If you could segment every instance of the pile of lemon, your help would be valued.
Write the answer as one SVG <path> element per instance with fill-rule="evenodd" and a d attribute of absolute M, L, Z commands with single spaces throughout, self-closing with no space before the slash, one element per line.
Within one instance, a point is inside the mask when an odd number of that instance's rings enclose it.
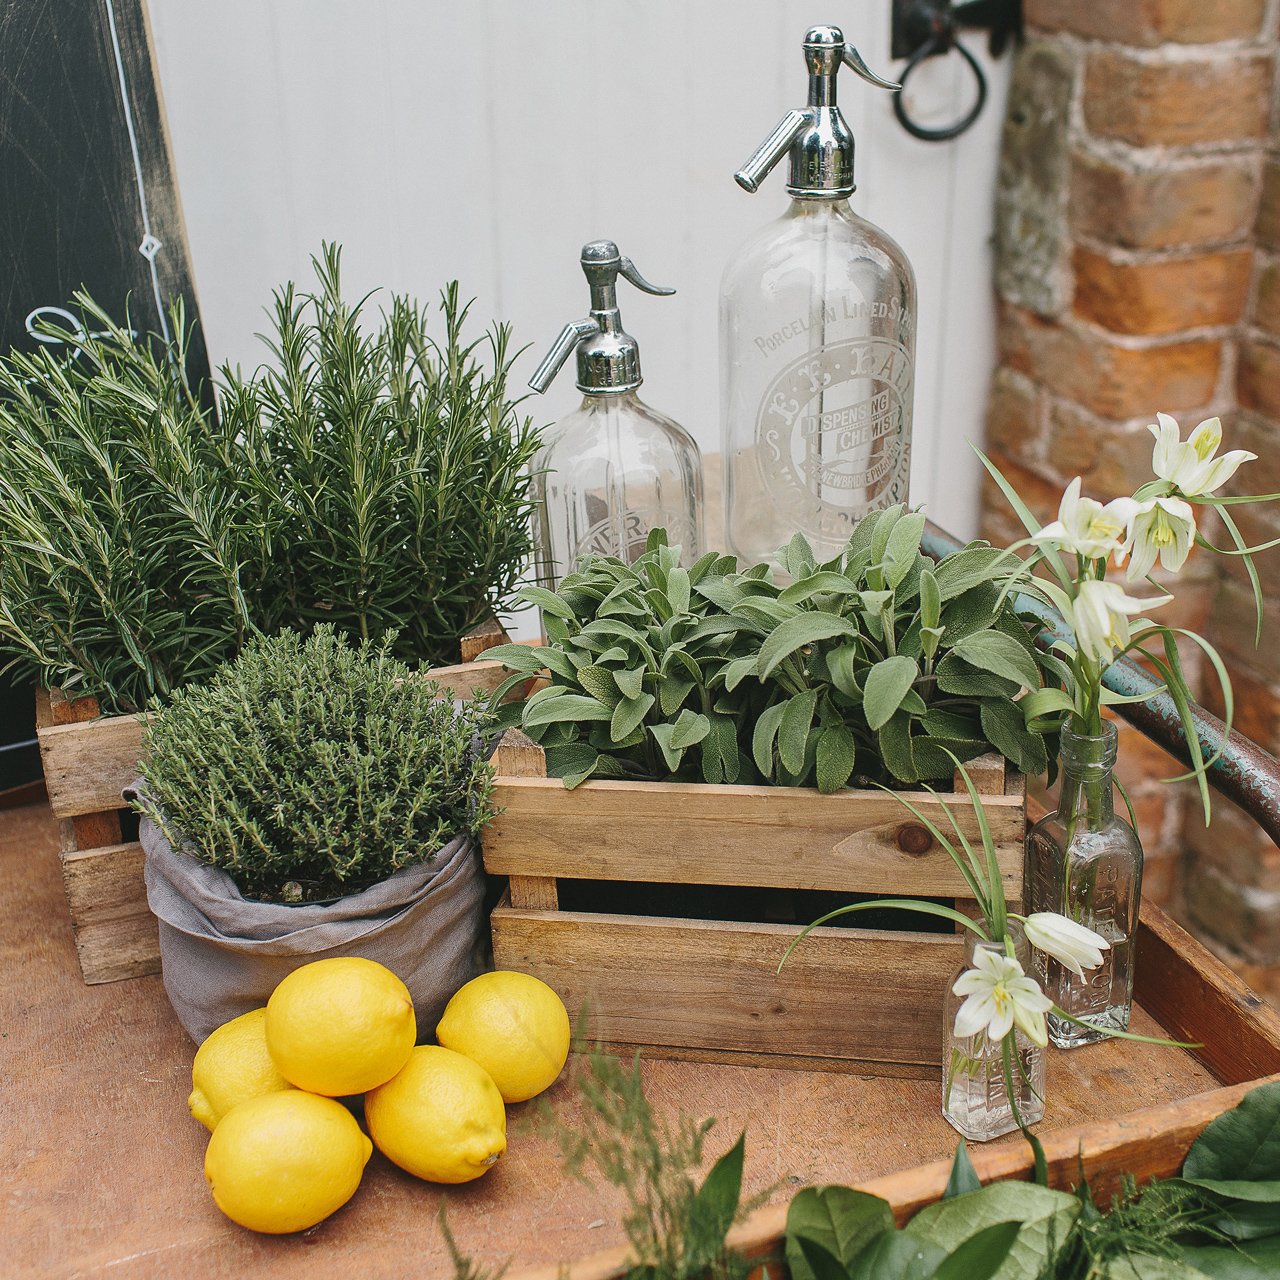
<path fill-rule="evenodd" d="M 265 1006 L 226 1023 L 209 1037 L 195 1054 L 190 1113 L 212 1131 L 203 1168 L 217 1207 L 237 1224 L 260 1232 L 287 1233 L 310 1228 L 340 1208 L 354 1195 L 374 1145 L 398 1166 L 429 1182 L 462 1183 L 481 1177 L 506 1152 L 506 1103 L 522 1102 L 545 1090 L 560 1074 L 568 1055 L 571 1028 L 564 1004 L 550 986 L 529 975 L 504 970 L 479 976 L 455 993 L 436 1027 L 436 1045 L 416 1046 L 417 1025 L 410 993 L 398 976 L 380 964 L 356 957 L 316 961 L 293 972 L 278 985 Z M 363 1094 L 368 1138 L 339 1099 Z"/>

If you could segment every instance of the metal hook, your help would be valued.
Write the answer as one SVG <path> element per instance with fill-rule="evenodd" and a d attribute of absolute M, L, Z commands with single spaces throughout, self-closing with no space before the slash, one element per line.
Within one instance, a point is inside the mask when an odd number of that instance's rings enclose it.
<path fill-rule="evenodd" d="M 934 35 L 911 55 L 899 76 L 904 91 L 894 96 L 893 107 L 896 118 L 907 132 L 918 139 L 929 142 L 942 142 L 951 140 L 963 134 L 976 120 L 985 106 L 988 90 L 985 74 L 971 52 L 959 41 L 944 35 Z M 973 71 L 977 86 L 976 102 L 962 118 L 951 125 L 938 128 L 931 128 L 917 123 L 908 116 L 906 108 L 906 85 L 910 76 L 919 65 L 932 56 L 944 54 L 952 49 L 959 53 Z"/>

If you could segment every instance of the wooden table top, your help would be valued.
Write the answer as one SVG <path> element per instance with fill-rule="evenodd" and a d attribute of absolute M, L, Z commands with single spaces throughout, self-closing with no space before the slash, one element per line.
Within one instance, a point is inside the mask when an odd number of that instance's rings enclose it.
<path fill-rule="evenodd" d="M 194 1048 L 176 1021 L 156 976 L 88 987 L 80 979 L 60 877 L 55 824 L 44 805 L 0 813 L 0 1042 L 0 1158 L 2 1273 L 18 1276 L 125 1277 L 349 1277 L 452 1276 L 436 1217 L 442 1200 L 462 1251 L 487 1264 L 511 1260 L 514 1270 L 578 1258 L 622 1241 L 617 1195 L 573 1182 L 562 1170 L 553 1124 L 574 1125 L 581 1114 L 572 1068 L 547 1094 L 550 1116 L 533 1103 L 509 1109 L 509 1154 L 480 1182 L 448 1190 L 417 1181 L 374 1154 L 358 1193 L 344 1209 L 312 1231 L 289 1237 L 256 1236 L 229 1223 L 212 1204 L 201 1171 L 207 1133 L 185 1111 Z M 853 1183 L 953 1153 L 958 1138 L 939 1116 L 939 1079 L 901 1079 L 649 1061 L 642 1068 L 650 1097 L 663 1112 L 720 1117 L 708 1151 L 715 1157 L 747 1129 L 747 1193 L 775 1184 L 777 1199 L 808 1182 Z M 1213 1076 L 1181 1050 L 1115 1043 L 1050 1057 L 1046 1129 L 1104 1119 L 1214 1087 Z M 1134 1029 L 1151 1032 L 1155 1024 L 1139 1012 Z"/>

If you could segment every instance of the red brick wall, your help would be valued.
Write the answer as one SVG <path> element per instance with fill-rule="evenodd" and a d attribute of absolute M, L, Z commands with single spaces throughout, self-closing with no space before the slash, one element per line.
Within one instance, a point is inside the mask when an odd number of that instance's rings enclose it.
<path fill-rule="evenodd" d="M 1018 59 L 1007 113 L 997 205 L 997 285 L 1001 299 L 1000 354 L 987 416 L 988 449 L 1042 517 L 1049 517 L 1067 480 L 1081 474 L 1086 494 L 1106 500 L 1149 480 L 1152 440 L 1146 428 L 1158 410 L 1175 415 L 1186 430 L 1213 413 L 1223 416 L 1229 443 L 1273 456 L 1240 473 L 1249 490 L 1280 491 L 1280 153 L 1275 146 L 1276 5 L 1262 0 L 1024 0 L 1030 38 Z M 1204 833 L 1185 787 L 1169 788 L 1157 780 L 1181 770 L 1138 735 L 1123 733 L 1120 770 L 1135 801 L 1147 856 L 1147 893 L 1179 909 L 1222 950 L 1256 964 L 1280 964 L 1280 854 L 1223 801 L 1212 832 Z M 1271 749 L 1280 748 L 1280 642 L 1254 652 L 1236 564 L 1220 586 L 1220 562 L 1197 552 L 1179 579 L 1177 603 L 1161 619 L 1206 630 L 1229 658 L 1237 685 L 1240 727 Z M 1005 542 L 1021 533 L 992 485 L 985 494 L 984 534 Z M 1249 508 L 1248 533 L 1253 539 L 1280 536 L 1280 514 Z M 1265 569 L 1280 624 L 1280 548 Z"/>

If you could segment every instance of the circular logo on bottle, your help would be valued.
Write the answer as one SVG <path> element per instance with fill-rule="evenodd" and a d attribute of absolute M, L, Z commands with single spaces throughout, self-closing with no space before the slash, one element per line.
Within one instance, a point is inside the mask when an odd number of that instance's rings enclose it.
<path fill-rule="evenodd" d="M 800 529 L 816 534 L 830 533 L 833 522 L 852 525 L 866 512 L 906 499 L 910 456 L 905 434 L 913 377 L 911 356 L 903 345 L 886 338 L 872 337 L 848 341 L 807 353 L 784 368 L 771 382 L 762 401 L 756 430 L 765 487 Z"/>
<path fill-rule="evenodd" d="M 574 550 L 570 560 L 574 563 L 583 555 L 601 555 L 617 557 L 631 564 L 644 553 L 649 532 L 654 528 L 666 528 L 669 545 L 690 547 L 692 534 L 687 518 L 672 512 L 652 508 L 624 510 L 618 520 L 607 516 L 590 526 Z"/>

